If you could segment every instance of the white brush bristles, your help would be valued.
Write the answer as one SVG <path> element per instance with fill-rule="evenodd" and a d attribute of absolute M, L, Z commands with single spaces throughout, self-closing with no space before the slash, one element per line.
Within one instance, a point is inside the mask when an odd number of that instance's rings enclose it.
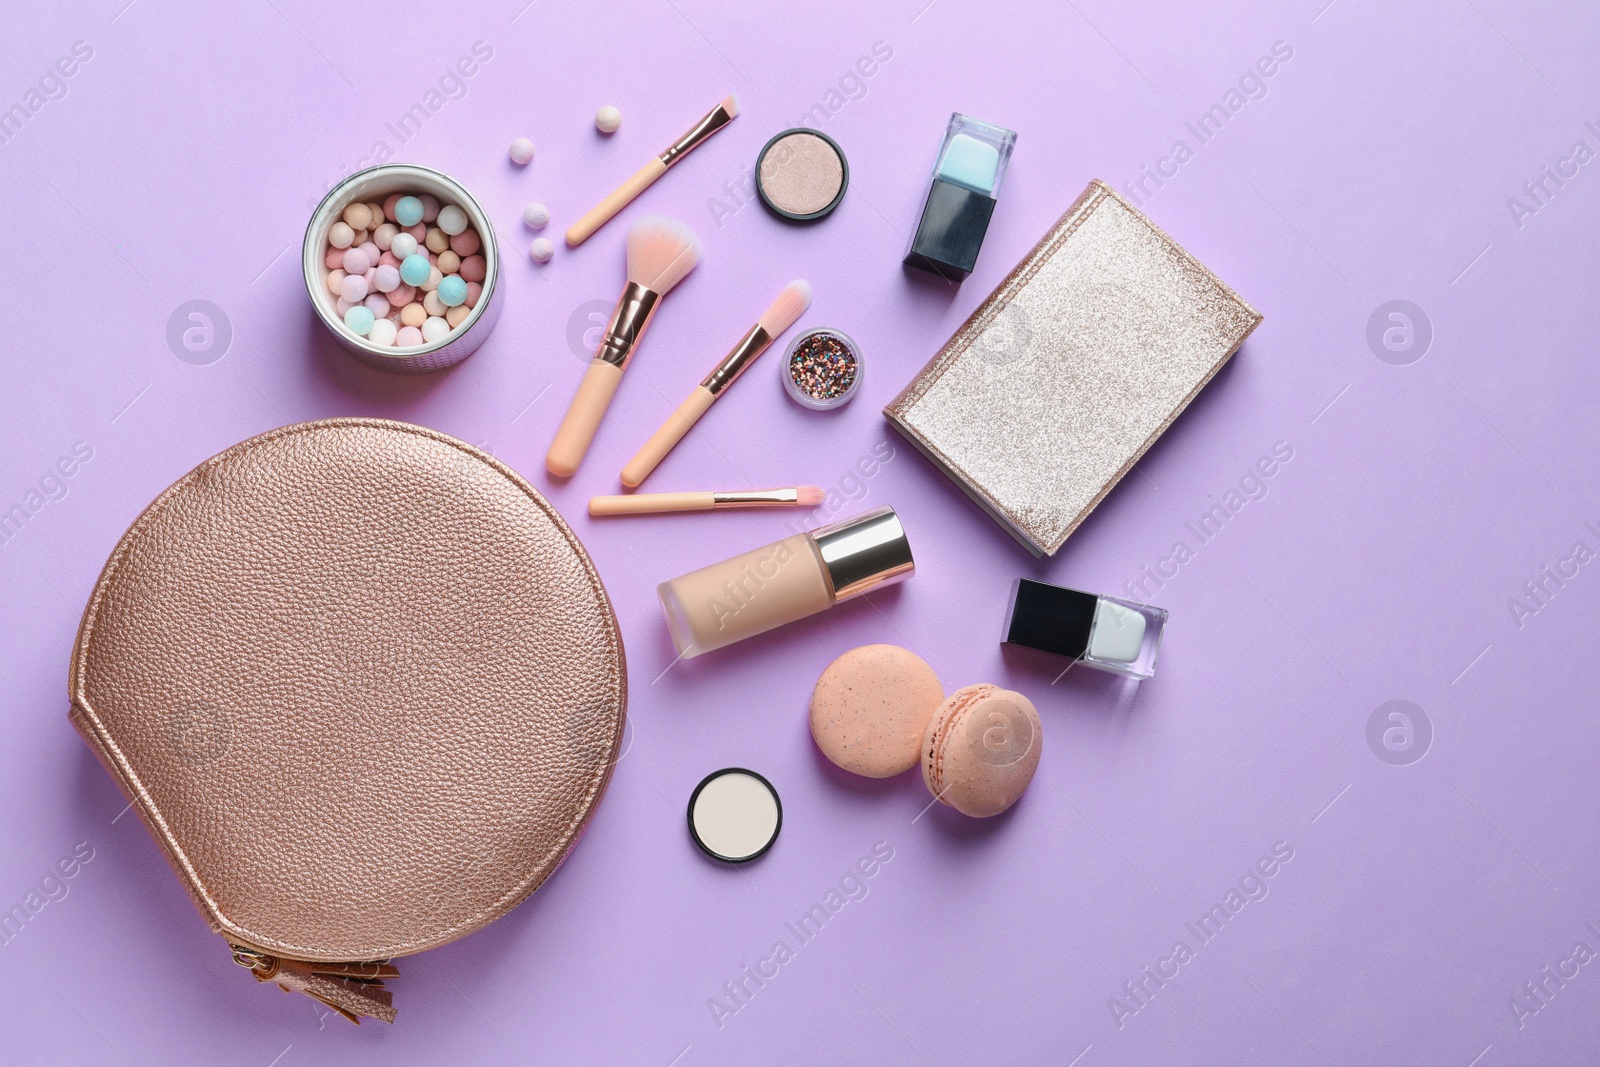
<path fill-rule="evenodd" d="M 627 279 L 661 295 L 667 294 L 698 264 L 701 252 L 701 243 L 692 231 L 678 221 L 658 216 L 640 218 L 630 226 L 627 242 Z"/>
<path fill-rule="evenodd" d="M 812 298 L 812 288 L 806 280 L 796 280 L 788 285 L 774 302 L 762 315 L 758 321 L 760 325 L 770 337 L 776 338 L 789 329 L 810 305 Z"/>
<path fill-rule="evenodd" d="M 728 114 L 730 119 L 738 116 L 739 112 L 739 102 L 737 94 L 731 94 L 722 101 L 721 106 Z"/>

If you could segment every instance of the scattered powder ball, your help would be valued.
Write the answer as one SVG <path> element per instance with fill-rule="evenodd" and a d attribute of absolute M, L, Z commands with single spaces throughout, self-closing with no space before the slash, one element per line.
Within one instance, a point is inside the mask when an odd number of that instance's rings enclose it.
<path fill-rule="evenodd" d="M 615 132 L 620 126 L 621 120 L 621 114 L 619 109 L 613 106 L 605 106 L 600 108 L 596 114 L 595 123 L 599 131 L 608 134 Z"/>
<path fill-rule="evenodd" d="M 553 257 L 554 245 L 549 239 L 540 237 L 531 242 L 530 253 L 533 260 L 539 263 L 546 263 Z"/>

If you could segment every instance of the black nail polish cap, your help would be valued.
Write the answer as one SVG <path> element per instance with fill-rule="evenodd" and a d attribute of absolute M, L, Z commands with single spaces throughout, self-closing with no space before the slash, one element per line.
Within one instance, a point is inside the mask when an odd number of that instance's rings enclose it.
<path fill-rule="evenodd" d="M 903 262 L 958 282 L 974 269 L 1016 138 L 1016 132 L 953 113 L 935 165 L 931 186 L 919 222 Z"/>
<path fill-rule="evenodd" d="M 1088 647 L 1099 596 L 1023 578 L 1014 583 L 1004 642 L 1079 659 L 1083 657 Z"/>

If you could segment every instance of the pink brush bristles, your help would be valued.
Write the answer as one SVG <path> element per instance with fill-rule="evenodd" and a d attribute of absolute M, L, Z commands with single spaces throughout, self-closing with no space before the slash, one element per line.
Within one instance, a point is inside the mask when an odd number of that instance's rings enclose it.
<path fill-rule="evenodd" d="M 639 219 L 630 228 L 627 241 L 627 279 L 663 296 L 677 285 L 697 264 L 701 253 L 701 245 L 695 234 L 682 224 L 664 217 L 652 216 Z"/>
<path fill-rule="evenodd" d="M 812 297 L 811 285 L 803 280 L 796 280 L 788 285 L 774 302 L 759 318 L 758 323 L 770 337 L 776 338 L 787 330 L 810 305 Z"/>
<path fill-rule="evenodd" d="M 821 504 L 825 495 L 823 489 L 817 486 L 800 486 L 798 490 L 798 506 L 807 507 L 815 507 Z"/>

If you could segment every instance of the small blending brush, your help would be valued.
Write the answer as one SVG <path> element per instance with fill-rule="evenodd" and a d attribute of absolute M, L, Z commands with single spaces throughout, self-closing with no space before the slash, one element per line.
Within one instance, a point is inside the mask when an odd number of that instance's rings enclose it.
<path fill-rule="evenodd" d="M 682 224 L 660 217 L 641 218 L 630 227 L 627 242 L 627 284 L 587 372 L 558 429 L 545 459 L 548 470 L 557 477 L 569 477 L 577 470 L 620 383 L 624 371 L 661 300 L 698 262 L 701 249 L 697 237 Z"/>
<path fill-rule="evenodd" d="M 570 247 L 579 245 L 691 151 L 731 121 L 740 112 L 737 96 L 731 94 L 674 144 L 650 161 L 567 230 L 565 239 Z"/>
<path fill-rule="evenodd" d="M 641 484 L 717 399 L 772 342 L 789 328 L 811 304 L 812 287 L 803 279 L 789 284 L 774 302 L 721 362 L 693 391 L 621 471 L 621 482 L 630 489 Z"/>
<path fill-rule="evenodd" d="M 589 505 L 590 516 L 603 516 L 703 511 L 727 509 L 783 507 L 817 507 L 824 498 L 823 490 L 816 486 L 795 487 L 737 492 L 692 492 L 591 497 Z"/>

